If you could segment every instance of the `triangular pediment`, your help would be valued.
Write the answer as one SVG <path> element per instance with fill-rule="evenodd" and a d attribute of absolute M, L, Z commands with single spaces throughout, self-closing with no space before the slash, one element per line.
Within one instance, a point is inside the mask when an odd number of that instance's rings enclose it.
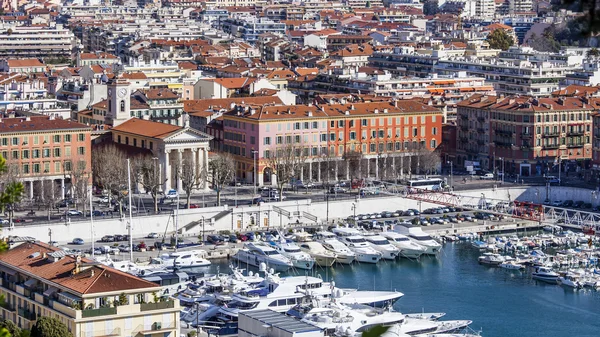
<path fill-rule="evenodd" d="M 209 135 L 194 129 L 190 128 L 185 128 L 172 134 L 164 138 L 164 143 L 188 142 L 207 142 L 214 138 Z"/>

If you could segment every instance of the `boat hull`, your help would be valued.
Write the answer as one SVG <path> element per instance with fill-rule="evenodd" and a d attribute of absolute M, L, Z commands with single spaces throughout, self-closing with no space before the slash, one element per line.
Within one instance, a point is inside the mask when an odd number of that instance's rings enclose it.
<path fill-rule="evenodd" d="M 356 252 L 356 258 L 355 256 L 356 261 L 357 261 L 361 263 L 371 263 L 375 264 L 378 263 L 381 258 L 381 254 L 364 253 L 360 253 Z"/>
<path fill-rule="evenodd" d="M 356 256 L 352 255 L 348 255 L 338 254 L 335 259 L 336 262 L 342 264 L 351 264 L 356 260 Z"/>
<path fill-rule="evenodd" d="M 333 256 L 319 255 L 316 254 L 311 256 L 315 259 L 315 262 L 318 266 L 323 267 L 329 267 L 333 265 L 336 261 L 336 258 Z"/>
<path fill-rule="evenodd" d="M 292 259 L 292 263 L 294 268 L 299 269 L 309 270 L 313 268 L 315 263 L 315 261 L 313 260 L 296 260 Z"/>
<path fill-rule="evenodd" d="M 241 263 L 247 264 L 255 267 L 259 267 L 261 263 L 265 263 L 267 266 L 267 268 L 272 268 L 276 271 L 281 272 L 289 270 L 292 266 L 290 262 L 290 264 L 285 264 L 279 261 L 265 258 L 266 257 L 249 254 L 246 252 L 241 250 L 233 256 L 233 259 L 237 260 Z"/>

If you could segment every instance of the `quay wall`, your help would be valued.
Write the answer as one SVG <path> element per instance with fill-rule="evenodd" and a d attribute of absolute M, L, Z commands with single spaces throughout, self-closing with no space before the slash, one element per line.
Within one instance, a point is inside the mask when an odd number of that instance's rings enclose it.
<path fill-rule="evenodd" d="M 227 205 L 215 207 L 179 210 L 178 228 L 184 237 L 195 238 L 203 231 L 202 216 L 205 220 L 204 225 L 205 233 L 224 230 L 237 231 L 247 231 L 270 227 L 323 224 L 328 217 L 330 223 L 337 219 L 342 219 L 352 215 L 410 208 L 423 209 L 438 206 L 432 203 L 423 202 L 419 205 L 418 201 L 395 196 L 373 197 L 358 199 L 334 200 L 330 199 L 328 207 L 325 201 L 295 200 L 273 203 L 266 203 L 259 206 L 246 206 L 232 207 Z M 89 221 L 74 221 L 62 223 L 19 224 L 13 228 L 3 228 L 3 235 L 29 236 L 42 241 L 49 241 L 49 233 L 51 230 L 53 240 L 62 243 L 70 242 L 73 238 L 78 237 L 88 241 L 92 238 L 92 227 Z M 546 198 L 546 186 L 535 187 L 518 186 L 516 187 L 461 191 L 456 193 L 465 196 L 480 197 L 483 192 L 486 199 L 501 200 L 524 200 L 536 202 Z M 172 212 L 158 215 L 132 217 L 131 231 L 134 238 L 145 237 L 150 231 L 169 236 L 175 231 L 175 222 Z M 105 218 L 95 218 L 93 237 L 97 240 L 105 235 L 128 234 L 129 218 Z M 600 201 L 589 190 L 585 189 L 552 186 L 549 191 L 551 200 L 582 200 L 598 205 Z M 210 219 L 217 215 L 219 219 Z"/>

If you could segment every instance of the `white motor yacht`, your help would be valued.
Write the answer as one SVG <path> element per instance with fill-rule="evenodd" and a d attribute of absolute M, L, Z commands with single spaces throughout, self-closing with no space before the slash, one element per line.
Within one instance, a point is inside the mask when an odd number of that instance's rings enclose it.
<path fill-rule="evenodd" d="M 153 259 L 150 264 L 156 265 L 160 265 L 162 267 L 172 269 L 189 268 L 210 266 L 211 262 L 205 258 L 207 257 L 206 251 L 202 250 L 191 250 L 189 251 L 183 251 L 173 252 L 166 254 L 160 255 L 158 259 Z"/>
<path fill-rule="evenodd" d="M 382 253 L 372 248 L 365 238 L 361 236 L 357 235 L 351 236 L 342 236 L 338 239 L 349 248 L 355 255 L 358 262 L 371 263 L 377 263 L 382 257 Z"/>
<path fill-rule="evenodd" d="M 538 280 L 550 283 L 556 283 L 560 275 L 552 270 L 551 268 L 542 266 L 540 266 L 535 268 L 535 269 L 532 273 L 532 278 Z"/>
<path fill-rule="evenodd" d="M 400 250 L 400 256 L 407 258 L 414 259 L 418 258 L 428 250 L 423 246 L 419 245 L 418 243 L 414 242 L 404 235 L 396 232 L 382 232 L 380 236 L 387 238 L 390 243 L 395 246 Z"/>
<path fill-rule="evenodd" d="M 292 267 L 293 263 L 288 257 L 284 256 L 268 244 L 257 242 L 251 242 L 245 244 L 243 248 L 240 250 L 232 257 L 243 264 L 248 264 L 256 267 L 260 267 L 262 263 L 266 264 L 268 268 L 272 268 L 276 271 L 286 271 Z"/>
<path fill-rule="evenodd" d="M 580 275 L 579 275 L 575 273 L 569 272 L 562 276 L 558 277 L 557 282 L 561 285 L 566 287 L 577 288 L 581 288 L 582 284 L 580 280 Z"/>
<path fill-rule="evenodd" d="M 394 228 L 394 232 L 408 236 L 412 240 L 422 246 L 426 248 L 425 254 L 432 255 L 437 255 L 441 250 L 441 244 L 436 241 L 419 227 L 412 227 L 408 225 L 396 225 Z"/>
<path fill-rule="evenodd" d="M 311 270 L 313 268 L 315 263 L 315 259 L 311 255 L 307 253 L 302 251 L 295 243 L 283 242 L 269 242 L 270 245 L 278 252 L 282 255 L 290 259 L 292 263 L 294 268 Z"/>
<path fill-rule="evenodd" d="M 525 266 L 513 260 L 508 260 L 510 261 L 505 261 L 499 264 L 499 267 L 504 269 L 513 270 L 520 270 L 525 269 Z"/>
<path fill-rule="evenodd" d="M 505 262 L 505 260 L 500 254 L 490 253 L 485 253 L 481 256 L 479 256 L 478 261 L 481 264 L 489 265 L 493 266 L 497 266 L 504 262 Z"/>
<path fill-rule="evenodd" d="M 389 260 L 395 260 L 400 254 L 400 249 L 393 245 L 385 237 L 378 235 L 373 236 L 369 236 L 365 237 L 365 238 L 372 248 L 376 250 L 382 254 L 382 258 Z"/>
<path fill-rule="evenodd" d="M 343 264 L 350 264 L 355 261 L 356 257 L 355 253 L 349 249 L 346 245 L 343 244 L 338 240 L 336 235 L 330 232 L 322 231 L 324 232 L 318 232 L 316 236 L 318 242 L 322 244 L 325 249 L 335 254 L 336 256 L 336 262 Z"/>
<path fill-rule="evenodd" d="M 147 281 L 153 282 L 162 287 L 162 291 L 158 296 L 172 296 L 177 293 L 186 289 L 190 282 L 194 282 L 202 276 L 198 274 L 193 274 L 182 272 L 166 272 L 164 273 L 157 273 L 147 276 L 141 276 L 141 278 Z"/>
<path fill-rule="evenodd" d="M 300 242 L 299 247 L 303 252 L 307 253 L 314 258 L 317 265 L 321 267 L 329 267 L 333 265 L 336 261 L 336 254 L 326 249 L 321 243 L 317 242 Z"/>

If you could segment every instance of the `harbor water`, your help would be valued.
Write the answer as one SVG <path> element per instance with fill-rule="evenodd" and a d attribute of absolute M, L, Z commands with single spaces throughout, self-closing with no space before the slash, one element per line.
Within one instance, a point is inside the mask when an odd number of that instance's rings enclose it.
<path fill-rule="evenodd" d="M 444 319 L 469 319 L 473 321 L 472 328 L 486 337 L 507 337 L 511 336 L 528 337 L 564 337 L 568 336 L 589 337 L 600 337 L 600 292 L 587 289 L 575 290 L 541 282 L 531 279 L 531 270 L 513 271 L 480 265 L 476 262 L 480 252 L 466 242 L 446 243 L 439 258 L 422 257 L 420 261 L 401 260 L 396 262 L 382 261 L 376 265 L 368 264 L 339 265 L 326 269 L 318 268 L 313 272 L 328 280 L 334 280 L 337 287 L 367 290 L 396 290 L 405 294 L 395 305 L 396 310 L 407 313 L 418 312 L 446 312 Z M 229 270 L 227 261 L 214 260 L 209 272 Z M 295 275 L 304 275 L 305 271 L 298 271 Z"/>

